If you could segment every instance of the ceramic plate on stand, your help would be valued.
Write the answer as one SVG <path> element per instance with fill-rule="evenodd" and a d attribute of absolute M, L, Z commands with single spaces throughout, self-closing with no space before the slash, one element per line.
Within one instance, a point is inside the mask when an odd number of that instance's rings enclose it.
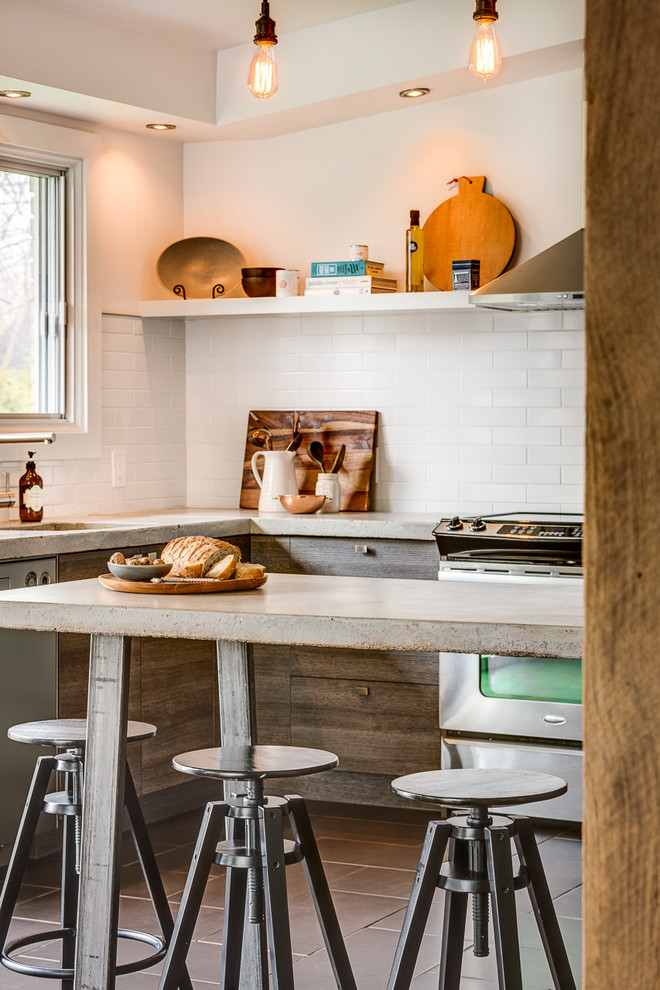
<path fill-rule="evenodd" d="M 227 241 L 210 237 L 192 237 L 177 241 L 163 251 L 157 260 L 157 274 L 162 285 L 181 298 L 188 299 L 216 298 L 229 293 L 241 284 L 241 270 L 246 264 L 246 260 L 240 250 Z"/>

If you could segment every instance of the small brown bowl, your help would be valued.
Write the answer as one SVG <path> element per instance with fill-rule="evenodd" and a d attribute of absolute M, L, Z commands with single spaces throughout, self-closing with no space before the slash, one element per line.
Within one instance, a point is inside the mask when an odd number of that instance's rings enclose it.
<path fill-rule="evenodd" d="M 246 268 L 241 269 L 242 277 L 241 282 L 244 292 L 250 297 L 276 296 L 276 268 Z"/>
<path fill-rule="evenodd" d="M 292 495 L 279 496 L 281 503 L 287 512 L 294 514 L 311 513 L 318 511 L 326 501 L 326 495 L 301 494 Z"/>

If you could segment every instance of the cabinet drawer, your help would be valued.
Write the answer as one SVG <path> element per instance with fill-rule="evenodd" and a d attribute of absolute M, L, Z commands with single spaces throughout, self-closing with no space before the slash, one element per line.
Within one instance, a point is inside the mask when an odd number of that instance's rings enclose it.
<path fill-rule="evenodd" d="M 326 749 L 338 754 L 340 770 L 396 775 L 440 766 L 440 742 L 437 689 L 430 685 L 293 676 L 291 680 L 291 744 L 301 746 Z"/>
<path fill-rule="evenodd" d="M 438 552 L 435 543 L 428 541 L 406 540 L 290 537 L 290 570 L 294 573 L 305 573 L 359 576 L 382 578 L 399 578 L 436 580 L 438 569 Z"/>
<path fill-rule="evenodd" d="M 371 681 L 421 683 L 438 686 L 438 653 L 417 653 L 401 651 L 377 651 L 344 649 L 338 650 L 328 648 L 291 646 L 291 676 L 333 678 L 366 682 Z"/>

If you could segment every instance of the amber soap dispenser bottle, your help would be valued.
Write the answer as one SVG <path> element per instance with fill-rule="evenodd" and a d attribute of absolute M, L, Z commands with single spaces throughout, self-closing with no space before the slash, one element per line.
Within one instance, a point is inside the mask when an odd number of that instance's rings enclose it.
<path fill-rule="evenodd" d="M 35 453 L 28 451 L 29 459 L 26 464 L 26 470 L 19 481 L 19 513 L 21 522 L 41 522 L 43 515 L 43 482 L 36 470 L 35 463 L 32 459 Z"/>

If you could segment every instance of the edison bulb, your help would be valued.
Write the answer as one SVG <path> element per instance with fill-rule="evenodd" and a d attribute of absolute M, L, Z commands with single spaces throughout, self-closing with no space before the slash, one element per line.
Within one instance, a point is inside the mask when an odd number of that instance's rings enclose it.
<path fill-rule="evenodd" d="M 248 89 L 252 95 L 262 100 L 271 97 L 278 89 L 278 82 L 277 67 L 274 57 L 273 44 L 266 45 L 256 45 L 257 49 L 251 63 L 248 78 Z"/>
<path fill-rule="evenodd" d="M 497 75 L 501 69 L 502 65 L 501 53 L 495 29 L 495 21 L 489 19 L 476 21 L 476 30 L 471 46 L 468 66 L 471 73 L 475 76 L 485 81 Z"/>

